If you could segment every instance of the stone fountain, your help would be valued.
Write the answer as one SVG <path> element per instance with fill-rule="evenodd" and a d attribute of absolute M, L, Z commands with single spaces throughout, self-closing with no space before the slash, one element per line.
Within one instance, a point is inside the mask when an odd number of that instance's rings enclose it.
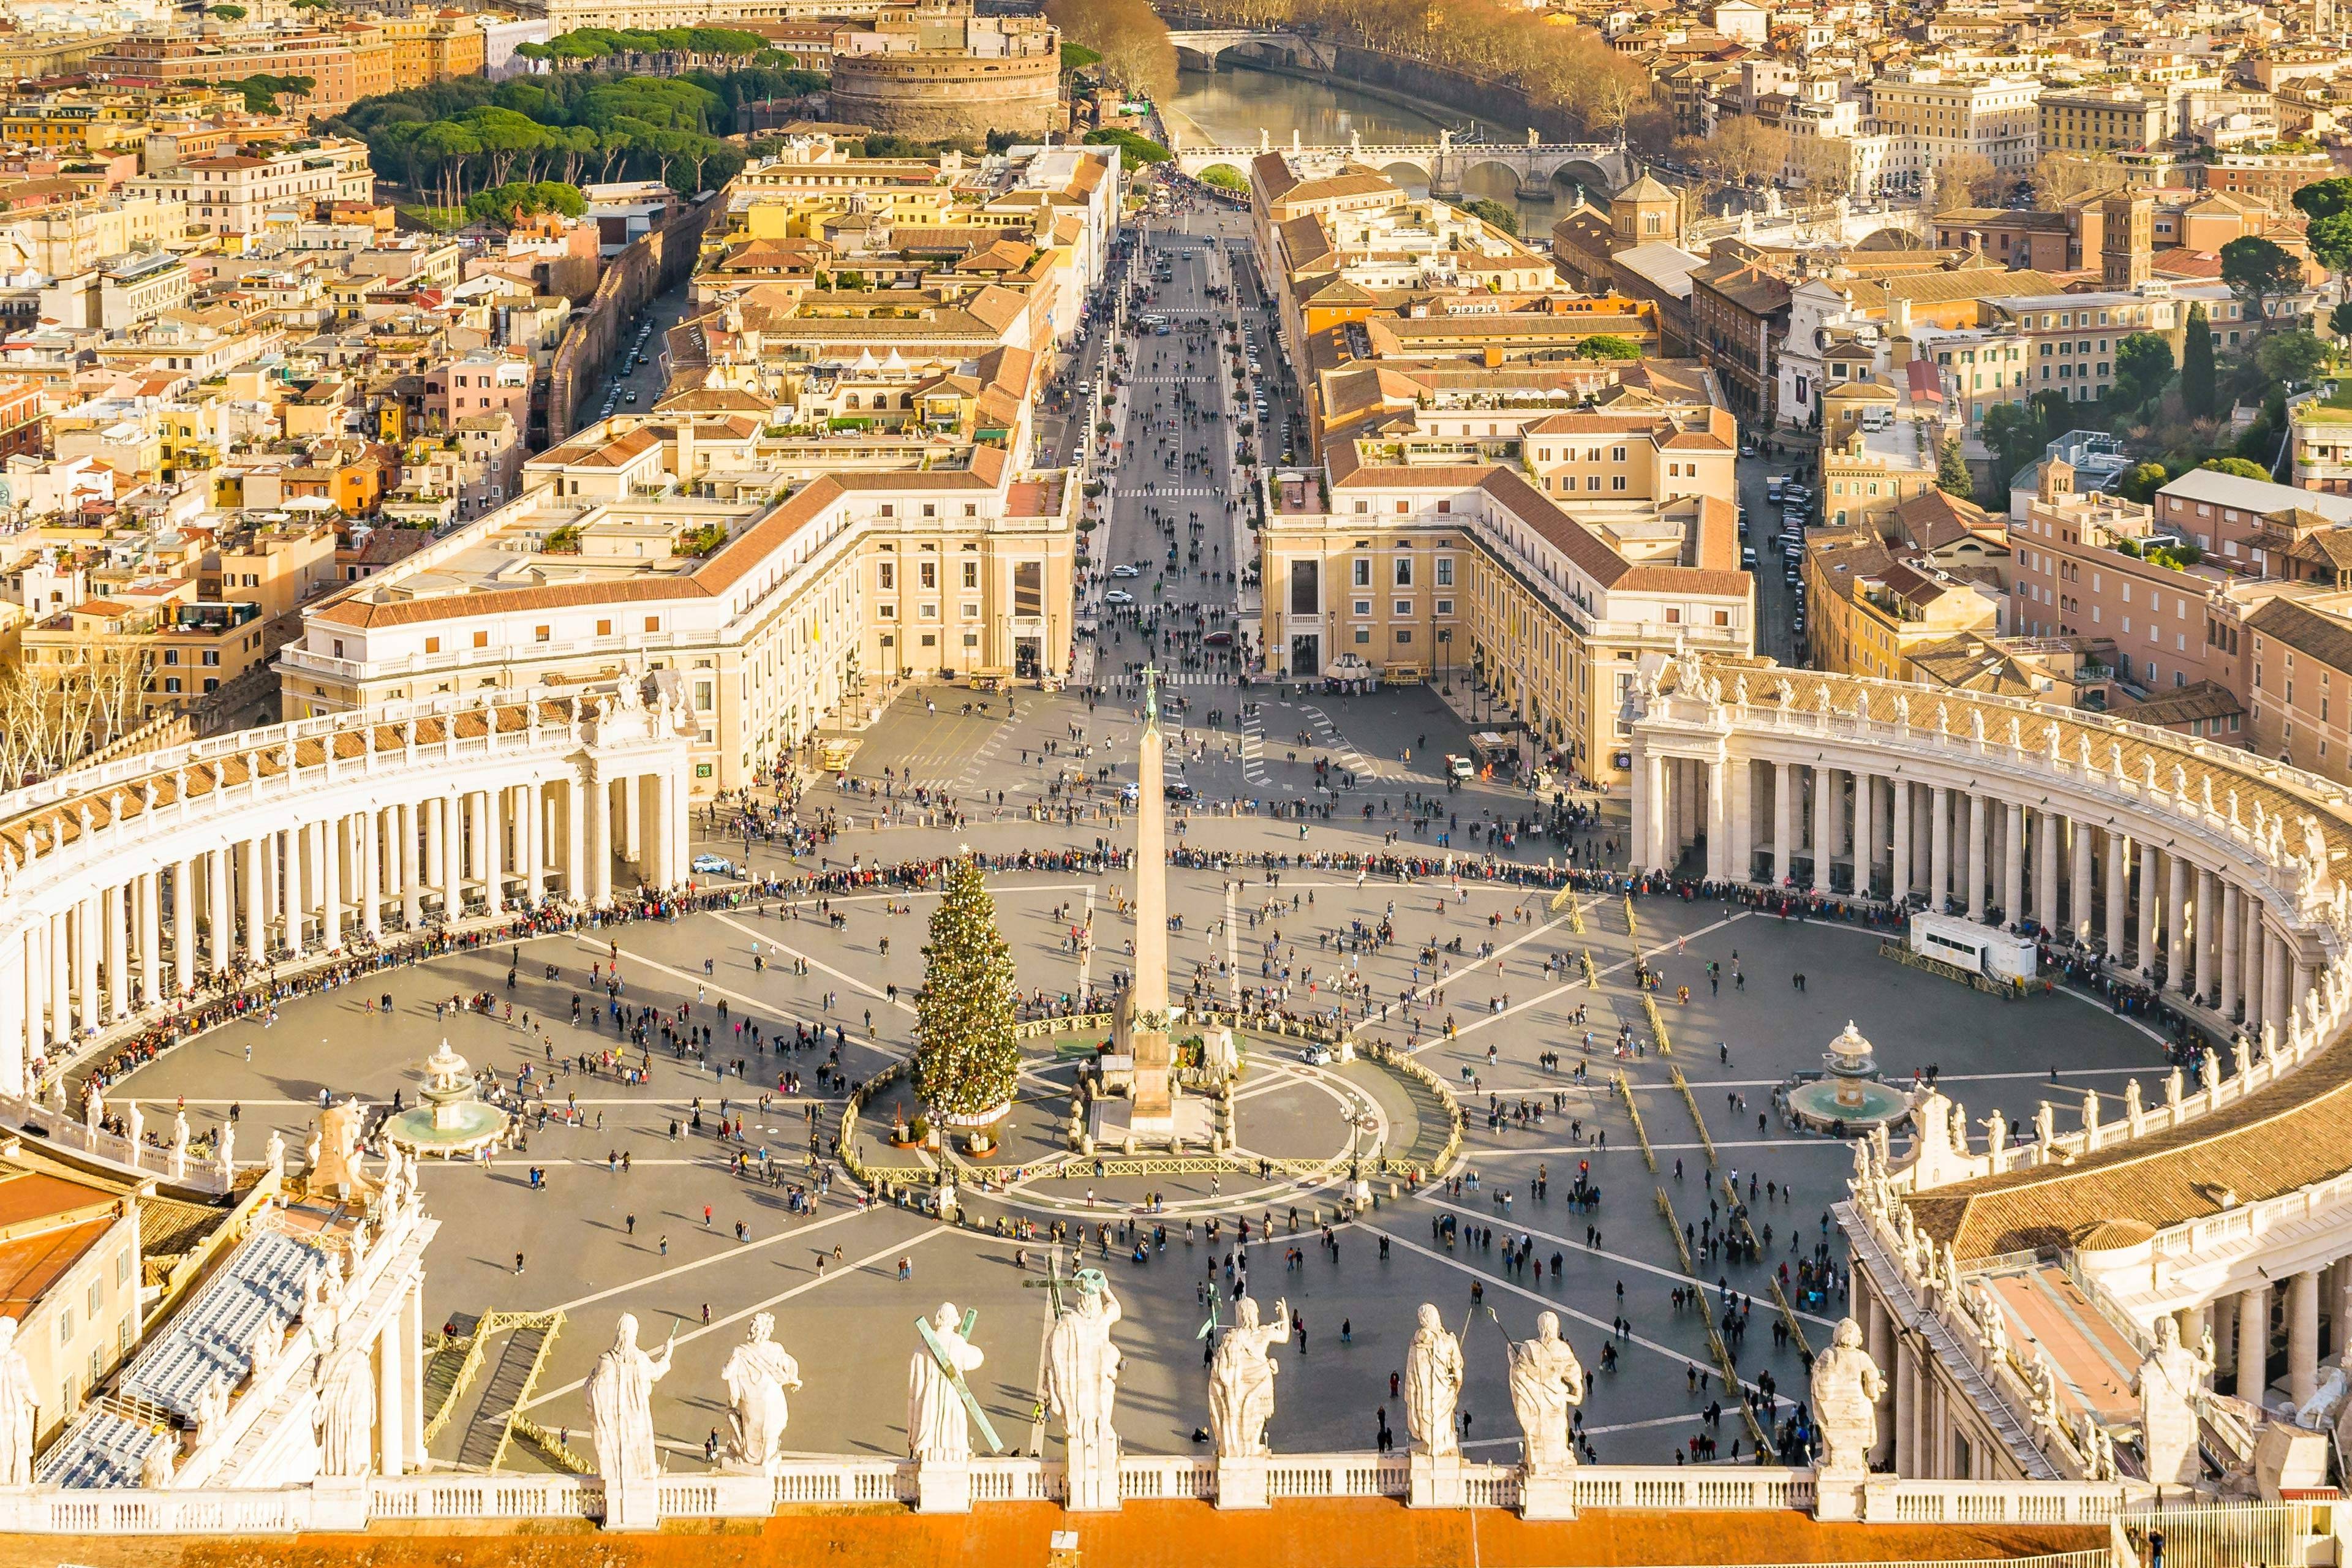
<path fill-rule="evenodd" d="M 425 1080 L 418 1094 L 419 1106 L 391 1117 L 384 1127 L 387 1138 L 414 1153 L 446 1158 L 467 1156 L 505 1139 L 512 1121 L 507 1112 L 478 1098 L 468 1062 L 453 1051 L 446 1039 L 425 1064 Z"/>
<path fill-rule="evenodd" d="M 1862 1135 L 1884 1124 L 1890 1126 L 1910 1115 L 1913 1096 L 1881 1081 L 1871 1044 L 1851 1020 L 1843 1032 L 1832 1041 L 1823 1057 L 1826 1072 L 1794 1081 L 1783 1089 L 1782 1099 L 1791 1116 L 1810 1130 L 1843 1135 Z"/>

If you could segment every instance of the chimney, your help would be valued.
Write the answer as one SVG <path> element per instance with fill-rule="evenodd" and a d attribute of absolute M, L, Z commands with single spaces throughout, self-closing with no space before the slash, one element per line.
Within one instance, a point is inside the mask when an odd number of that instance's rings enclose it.
<path fill-rule="evenodd" d="M 1964 238 L 1965 249 L 1971 257 L 1980 255 L 1983 249 L 1984 238 L 1982 230 L 1971 228 L 1966 232 Z"/>
<path fill-rule="evenodd" d="M 1891 336 L 1907 339 L 1912 328 L 1912 304 L 1907 297 L 1897 296 L 1891 302 L 1890 320 Z"/>

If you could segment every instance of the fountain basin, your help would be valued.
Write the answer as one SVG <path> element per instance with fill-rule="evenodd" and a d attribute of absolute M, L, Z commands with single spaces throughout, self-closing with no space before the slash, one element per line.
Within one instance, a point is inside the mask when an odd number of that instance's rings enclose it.
<path fill-rule="evenodd" d="M 1827 1078 L 1796 1085 L 1785 1091 L 1784 1101 L 1790 1114 L 1811 1130 L 1862 1135 L 1880 1125 L 1896 1123 L 1911 1112 L 1911 1095 L 1875 1080 Z"/>
<path fill-rule="evenodd" d="M 510 1122 L 507 1113 L 481 1100 L 471 1100 L 409 1110 L 390 1118 L 385 1124 L 385 1135 L 413 1153 L 447 1158 L 464 1156 L 505 1139 Z"/>

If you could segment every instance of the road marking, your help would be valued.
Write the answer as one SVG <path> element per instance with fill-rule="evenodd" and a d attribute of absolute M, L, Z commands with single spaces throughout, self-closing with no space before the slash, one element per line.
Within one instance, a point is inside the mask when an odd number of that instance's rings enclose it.
<path fill-rule="evenodd" d="M 789 1022 L 806 1023 L 828 1032 L 836 1026 L 817 1018 L 803 1016 L 774 1001 L 758 998 L 716 984 L 711 977 L 698 976 L 630 951 L 624 957 L 654 971 L 702 986 L 707 992 L 739 1004 L 777 1015 Z M 904 1053 L 877 1038 L 847 1030 L 845 1025 L 841 1026 L 841 1038 L 847 1044 L 877 1051 L 896 1062 Z M 593 950 L 604 952 L 606 945 L 582 932 L 578 940 Z"/>
<path fill-rule="evenodd" d="M 676 1342 L 690 1342 L 710 1333 L 717 1332 L 822 1286 L 833 1279 L 849 1277 L 889 1257 L 902 1256 L 929 1241 L 950 1233 L 950 1227 L 936 1226 L 907 1241 L 884 1247 L 730 1314 L 675 1337 Z M 539 1394 L 520 1408 L 535 1409 L 585 1386 L 584 1377 Z M 656 1275 L 650 1279 L 614 1289 L 589 1300 L 636 1289 L 664 1276 Z"/>
<path fill-rule="evenodd" d="M 771 935 L 742 924 L 730 916 L 713 911 L 714 919 L 778 951 L 800 959 L 812 968 L 835 978 L 872 998 L 885 1001 L 905 1012 L 911 1014 L 917 1010 L 911 1004 L 890 997 L 885 990 L 868 984 L 787 945 Z"/>
<path fill-rule="evenodd" d="M 1548 1297 L 1502 1276 L 1492 1274 L 1466 1261 L 1429 1247 L 1374 1224 L 1367 1227 L 1388 1236 L 1395 1246 L 1432 1259 L 1443 1265 L 1478 1276 L 1491 1291 L 1499 1289 L 1532 1300 L 1567 1318 L 1572 1318 L 1599 1331 L 1605 1337 L 1615 1337 L 1612 1325 L 1552 1297 Z M 1703 1354 L 1693 1355 L 1635 1333 L 1622 1337 L 1622 1342 L 1629 1342 L 1668 1358 L 1700 1366 L 1703 1371 L 1716 1371 Z M 1687 1284 L 1700 1284 L 1678 1275 L 1675 1277 Z M 1754 1387 L 1743 1378 L 1742 1386 Z"/>
<path fill-rule="evenodd" d="M 1584 1256 L 1604 1259 L 1685 1286 L 1703 1283 L 1677 1269 L 1606 1249 L 1587 1247 L 1566 1237 L 1530 1226 L 1523 1216 L 1501 1215 L 1499 1228 L 1552 1242 L 1563 1249 L 1563 1257 Z M 1425 1188 L 1410 1195 L 1412 1201 L 1453 1213 L 1469 1225 L 1485 1225 L 1499 1218 L 1493 1209 L 1480 1210 Z M 1812 1312 L 1800 1311 L 1800 1315 L 1833 1329 L 1836 1321 Z"/>

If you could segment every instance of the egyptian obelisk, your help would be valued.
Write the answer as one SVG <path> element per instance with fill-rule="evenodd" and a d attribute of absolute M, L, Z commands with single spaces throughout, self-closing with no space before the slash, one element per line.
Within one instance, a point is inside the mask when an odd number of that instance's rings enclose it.
<path fill-rule="evenodd" d="M 1173 1136 L 1174 1120 L 1170 1081 L 1173 1058 L 1170 1042 L 1164 803 L 1164 742 L 1158 725 L 1157 668 L 1147 664 L 1144 675 L 1145 720 L 1139 750 L 1135 963 L 1132 981 L 1118 1016 L 1118 1043 L 1133 1063 L 1129 1131 L 1141 1138 Z"/>

